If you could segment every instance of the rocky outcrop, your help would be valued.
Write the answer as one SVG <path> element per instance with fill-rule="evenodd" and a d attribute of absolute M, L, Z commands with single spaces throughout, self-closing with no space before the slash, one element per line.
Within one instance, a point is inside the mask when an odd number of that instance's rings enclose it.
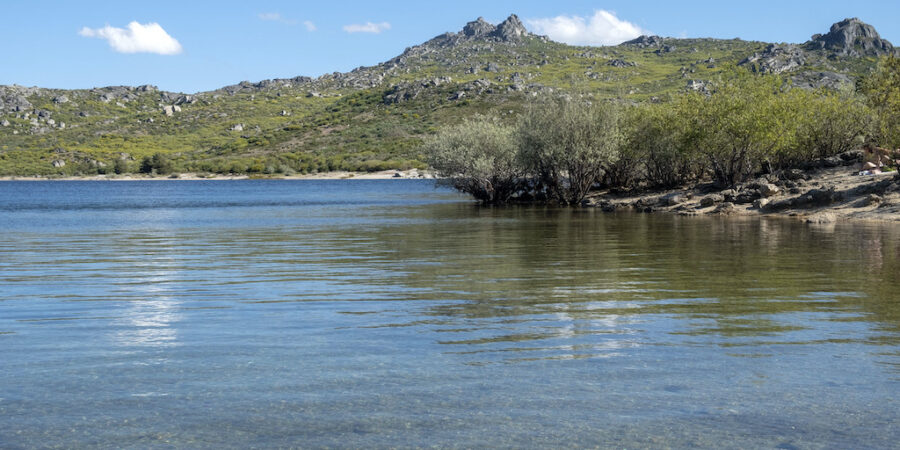
<path fill-rule="evenodd" d="M 481 17 L 467 24 L 460 32 L 441 34 L 421 45 L 408 48 L 401 56 L 387 63 L 403 63 L 405 58 L 426 54 L 436 49 L 454 47 L 464 42 L 479 41 L 490 43 L 504 43 L 517 44 L 523 41 L 528 37 L 538 37 L 529 32 L 517 16 L 513 13 L 504 21 L 498 25 L 492 25 Z"/>
<path fill-rule="evenodd" d="M 479 79 L 460 86 L 460 89 L 453 93 L 448 99 L 452 101 L 457 100 L 461 100 L 469 97 L 478 96 L 486 92 L 492 92 L 491 87 L 493 83 L 489 80 L 485 79 Z"/>
<path fill-rule="evenodd" d="M 402 83 L 395 85 L 382 97 L 385 104 L 391 104 L 402 103 L 416 98 L 426 90 L 433 88 L 452 82 L 452 78 L 448 77 L 441 77 L 437 78 Z"/>
<path fill-rule="evenodd" d="M 796 87 L 811 89 L 817 89 L 824 88 L 834 90 L 839 90 L 846 87 L 854 87 L 854 80 L 849 75 L 834 72 L 814 71 L 804 71 L 791 76 L 792 85 Z"/>
<path fill-rule="evenodd" d="M 889 41 L 882 39 L 873 27 L 853 17 L 834 24 L 828 33 L 814 35 L 812 39 L 801 45 L 789 44 L 769 44 L 763 51 L 755 53 L 739 62 L 739 66 L 744 66 L 755 72 L 762 73 L 778 74 L 798 71 L 810 66 L 818 66 L 831 67 L 826 61 L 835 59 L 865 57 L 877 57 L 892 54 L 900 54 Z M 853 82 L 847 75 L 829 71 L 808 71 L 792 77 L 795 86 L 814 89 L 822 87 L 836 89 Z"/>
<path fill-rule="evenodd" d="M 763 52 L 759 52 L 752 55 L 739 62 L 739 66 L 748 66 L 753 72 L 764 73 L 777 74 L 798 69 L 806 63 L 807 57 L 804 51 L 801 47 L 791 44 L 769 44 Z"/>
<path fill-rule="evenodd" d="M 19 112 L 29 110 L 33 108 L 27 97 L 36 93 L 34 88 L 25 88 L 13 85 L 14 86 L 0 86 L 0 112 Z"/>
<path fill-rule="evenodd" d="M 616 59 L 611 60 L 606 64 L 609 66 L 616 67 L 620 68 L 633 67 L 637 66 L 637 63 L 623 60 L 623 59 L 618 58 Z"/>
<path fill-rule="evenodd" d="M 653 36 L 643 35 L 635 39 L 627 41 L 621 44 L 622 45 L 634 46 L 640 48 L 654 48 L 662 46 L 665 40 L 665 39 L 658 36 Z"/>
<path fill-rule="evenodd" d="M 492 35 L 504 42 L 508 42 L 519 41 L 530 34 L 516 15 L 512 13 L 505 21 L 498 25 L 496 30 Z"/>
<path fill-rule="evenodd" d="M 467 23 L 462 32 L 463 35 L 469 38 L 483 38 L 492 35 L 496 30 L 495 26 L 485 21 L 483 17 L 479 17 L 477 20 Z"/>
<path fill-rule="evenodd" d="M 174 115 L 175 113 L 179 113 L 183 110 L 180 106 L 176 105 L 169 105 L 163 107 L 162 111 L 165 115 L 170 117 Z"/>
<path fill-rule="evenodd" d="M 820 50 L 832 51 L 841 56 L 849 56 L 853 57 L 864 56 L 881 56 L 891 54 L 896 54 L 894 47 L 889 41 L 882 39 L 874 27 L 861 21 L 857 18 L 850 18 L 834 24 L 828 33 L 823 35 L 814 35 L 808 43 L 802 44 L 804 48 L 811 51 Z"/>
<path fill-rule="evenodd" d="M 710 94 L 710 89 L 708 81 L 698 80 L 688 80 L 685 89 L 689 91 L 699 92 L 705 94 Z"/>

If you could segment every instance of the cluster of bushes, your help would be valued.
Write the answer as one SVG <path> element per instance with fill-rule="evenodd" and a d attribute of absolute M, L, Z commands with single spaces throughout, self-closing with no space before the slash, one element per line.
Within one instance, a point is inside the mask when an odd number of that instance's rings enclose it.
<path fill-rule="evenodd" d="M 483 203 L 500 204 L 516 201 L 539 201 L 566 204 L 579 203 L 591 189 L 600 185 L 620 189 L 669 188 L 709 178 L 724 188 L 739 184 L 759 174 L 794 167 L 801 163 L 828 157 L 872 143 L 900 146 L 900 62 L 890 57 L 855 90 L 817 91 L 795 88 L 778 76 L 758 76 L 742 71 L 733 71 L 728 78 L 717 82 L 711 94 L 684 93 L 665 103 L 628 106 L 574 99 L 558 99 L 531 104 L 515 123 L 505 124 L 488 117 L 478 117 L 441 131 L 423 145 L 430 164 L 456 188 L 470 194 Z"/>
<path fill-rule="evenodd" d="M 140 164 L 140 172 L 145 174 L 168 175 L 174 171 L 174 166 L 167 156 L 160 153 L 156 153 L 150 156 L 143 158 Z M 127 165 L 123 164 L 118 164 L 118 161 L 114 168 L 117 173 L 123 173 L 122 170 L 127 170 Z M 124 161 L 120 159 L 119 161 Z"/>
<path fill-rule="evenodd" d="M 515 125 L 506 125 L 496 119 L 480 116 L 444 130 L 425 141 L 424 148 L 429 164 L 448 180 L 452 186 L 486 204 L 501 204 L 516 200 L 546 201 L 567 204 L 579 202 L 600 179 L 604 172 L 618 160 L 621 135 L 619 109 L 605 105 L 595 105 L 562 99 L 557 99 L 544 103 L 531 105 Z"/>

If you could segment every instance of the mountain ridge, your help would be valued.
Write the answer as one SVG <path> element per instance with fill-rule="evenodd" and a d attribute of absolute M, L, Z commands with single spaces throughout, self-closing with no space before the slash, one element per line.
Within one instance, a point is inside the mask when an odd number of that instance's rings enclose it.
<path fill-rule="evenodd" d="M 706 90 L 709 82 L 733 65 L 755 72 L 784 74 L 798 86 L 836 88 L 850 83 L 873 68 L 877 57 L 899 53 L 890 42 L 881 38 L 873 27 L 855 18 L 837 22 L 826 32 L 800 44 L 774 44 L 736 39 L 698 39 L 642 36 L 613 47 L 569 46 L 529 32 L 515 14 L 495 26 L 481 17 L 464 25 L 459 31 L 440 34 L 387 61 L 347 72 L 240 83 L 194 94 L 162 91 L 154 86 L 118 86 L 72 90 L 0 85 L 0 174 L 62 174 L 99 172 L 125 158 L 131 171 L 141 157 L 157 152 L 169 154 L 183 170 L 222 172 L 358 170 L 423 166 L 416 149 L 421 137 L 469 115 L 489 111 L 509 115 L 519 111 L 528 98 L 575 90 L 591 96 L 622 102 L 660 101 L 681 90 Z"/>

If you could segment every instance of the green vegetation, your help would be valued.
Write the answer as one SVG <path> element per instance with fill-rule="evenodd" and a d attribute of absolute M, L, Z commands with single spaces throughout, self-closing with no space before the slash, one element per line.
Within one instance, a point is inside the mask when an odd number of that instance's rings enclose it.
<path fill-rule="evenodd" d="M 533 199 L 565 204 L 579 203 L 599 180 L 605 169 L 613 164 L 618 156 L 619 141 L 618 108 L 604 104 L 593 104 L 565 99 L 556 99 L 543 103 L 530 105 L 515 126 L 501 124 L 498 119 L 478 118 L 444 130 L 426 141 L 423 148 L 432 167 L 449 180 L 452 186 L 486 204 L 503 204 L 514 200 Z"/>
<path fill-rule="evenodd" d="M 878 135 L 880 143 L 893 149 L 900 147 L 900 58 L 889 56 L 880 60 L 877 69 L 871 76 L 864 78 L 860 84 L 860 89 L 866 96 L 870 105 L 875 112 L 878 120 Z"/>
<path fill-rule="evenodd" d="M 604 162 L 602 182 L 621 186 L 643 183 L 665 186 L 702 174 L 701 167 L 715 160 L 722 181 L 743 178 L 759 167 L 745 158 L 729 161 L 731 153 L 715 154 L 720 143 L 752 126 L 756 129 L 742 151 L 751 160 L 768 153 L 772 164 L 782 164 L 772 154 L 796 161 L 783 147 L 817 146 L 830 137 L 807 132 L 799 145 L 754 120 L 767 120 L 768 108 L 789 107 L 729 97 L 705 98 L 711 86 L 728 92 L 730 88 L 721 81 L 759 68 L 757 63 L 734 68 L 747 57 L 765 52 L 767 43 L 734 40 L 666 38 L 653 45 L 625 44 L 612 47 L 569 46 L 530 35 L 515 43 L 465 39 L 447 44 L 438 39 L 410 49 L 391 61 L 344 74 L 240 84 L 193 95 L 161 92 L 151 87 L 129 88 L 117 87 L 71 91 L 0 86 L 0 103 L 19 96 L 29 102 L 24 108 L 0 107 L 0 150 L 0 175 L 66 176 L 141 172 L 145 158 L 161 154 L 170 164 L 164 171 L 273 176 L 298 173 L 426 168 L 422 143 L 447 125 L 451 127 L 481 113 L 511 125 L 535 102 L 549 102 L 561 95 L 576 96 L 590 102 L 615 105 L 617 128 L 644 127 L 643 135 L 655 142 L 636 141 L 626 132 L 617 157 Z M 900 144 L 900 127 L 894 119 L 900 106 L 896 60 L 881 61 L 879 74 L 861 87 L 868 100 L 852 107 L 875 110 L 881 143 Z M 824 51 L 806 53 L 806 62 L 784 76 L 806 84 L 811 75 L 829 71 L 850 84 L 874 70 L 878 61 L 870 57 L 835 56 Z M 757 115 L 693 137 L 684 131 L 696 125 L 718 126 L 716 113 L 748 107 Z M 836 94 L 825 101 L 822 92 L 814 97 L 823 102 L 815 112 L 820 122 L 830 122 L 852 95 Z M 563 203 L 572 202 L 580 188 L 570 192 L 545 192 Z M 710 112 L 683 118 L 679 108 Z"/>
<path fill-rule="evenodd" d="M 484 204 L 498 204 L 507 203 L 512 196 L 523 189 L 522 183 L 526 172 L 518 160 L 512 127 L 503 125 L 496 120 L 478 117 L 442 131 L 435 136 L 425 141 L 424 148 L 431 166 L 440 172 L 447 175 L 449 184 L 462 192 L 468 193 Z"/>
<path fill-rule="evenodd" d="M 146 174 L 169 175 L 173 170 L 173 165 L 169 159 L 164 155 L 159 153 L 153 154 L 155 155 L 145 157 L 142 161 L 140 167 L 140 172 Z M 118 162 L 123 160 L 117 160 L 117 167 L 121 167 Z"/>
<path fill-rule="evenodd" d="M 547 103 L 532 105 L 523 115 L 516 129 L 521 165 L 532 176 L 531 195 L 536 198 L 542 198 L 562 204 L 578 204 L 600 179 L 605 170 L 618 160 L 620 141 L 618 108 L 608 104 L 583 102 L 564 99 L 558 99 Z"/>
<path fill-rule="evenodd" d="M 692 92 L 674 96 L 669 102 L 641 104 L 627 107 L 622 111 L 612 102 L 597 102 L 580 99 L 533 103 L 511 129 L 517 146 L 515 159 L 509 156 L 513 151 L 504 147 L 505 161 L 517 161 L 518 168 L 503 167 L 506 178 L 522 173 L 518 192 L 500 197 L 475 197 L 484 202 L 501 203 L 508 201 L 544 201 L 561 204 L 579 203 L 590 189 L 602 184 L 616 189 L 637 189 L 674 187 L 709 178 L 721 187 L 734 187 L 759 175 L 796 167 L 801 163 L 832 157 L 880 139 L 890 142 L 883 122 L 897 116 L 878 109 L 880 105 L 893 105 L 882 98 L 885 70 L 894 60 L 890 59 L 862 84 L 867 97 L 848 91 L 812 91 L 793 87 L 789 80 L 773 75 L 753 75 L 745 71 L 732 70 L 712 84 L 710 94 Z M 482 177 L 486 169 L 472 170 L 473 161 L 482 161 L 495 150 L 482 139 L 461 139 L 459 134 L 471 132 L 462 127 L 446 129 L 424 147 L 433 166 L 441 173 L 454 179 L 456 185 L 465 185 L 474 176 Z M 448 148 L 447 141 L 457 147 L 452 165 L 446 164 L 447 153 L 434 150 Z M 515 180 L 509 179 L 506 185 L 515 185 Z"/>

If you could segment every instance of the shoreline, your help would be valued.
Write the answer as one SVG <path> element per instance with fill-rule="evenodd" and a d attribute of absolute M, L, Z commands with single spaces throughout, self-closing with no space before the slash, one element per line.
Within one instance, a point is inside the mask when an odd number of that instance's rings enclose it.
<path fill-rule="evenodd" d="M 843 220 L 889 222 L 900 222 L 900 174 L 892 172 L 875 175 L 858 175 L 856 160 L 849 160 L 804 170 L 787 170 L 778 175 L 767 175 L 730 189 L 715 189 L 709 183 L 657 191 L 638 191 L 622 193 L 603 191 L 593 192 L 582 202 L 581 207 L 600 209 L 605 212 L 661 213 L 688 216 L 781 217 L 802 220 L 809 223 L 825 224 Z M 393 170 L 374 172 L 354 172 L 342 171 L 296 175 L 261 176 L 184 173 L 166 176 L 130 175 L 100 175 L 85 177 L 48 177 L 2 176 L 0 181 L 108 181 L 112 182 L 143 181 L 222 181 L 259 180 L 401 180 L 438 178 L 433 171 L 412 169 L 407 171 Z"/>
<path fill-rule="evenodd" d="M 802 220 L 811 224 L 828 224 L 843 220 L 889 222 L 900 222 L 900 174 L 893 172 L 871 175 L 860 175 L 856 162 L 846 161 L 841 163 L 801 170 L 796 169 L 784 171 L 778 175 L 767 175 L 730 189 L 716 189 L 710 183 L 653 192 L 614 193 L 609 191 L 590 194 L 581 205 L 585 207 L 599 208 L 606 212 L 629 211 L 644 213 L 666 213 L 687 216 L 783 217 Z"/>
<path fill-rule="evenodd" d="M 399 170 L 390 170 L 374 172 L 356 172 L 342 171 L 308 174 L 282 175 L 230 175 L 191 173 L 183 173 L 163 176 L 138 174 L 80 176 L 0 176 L 0 181 L 223 181 L 246 180 L 348 180 L 352 179 L 365 180 L 384 180 L 437 179 L 434 173 L 426 170 L 420 171 L 414 169 L 405 171 Z"/>

